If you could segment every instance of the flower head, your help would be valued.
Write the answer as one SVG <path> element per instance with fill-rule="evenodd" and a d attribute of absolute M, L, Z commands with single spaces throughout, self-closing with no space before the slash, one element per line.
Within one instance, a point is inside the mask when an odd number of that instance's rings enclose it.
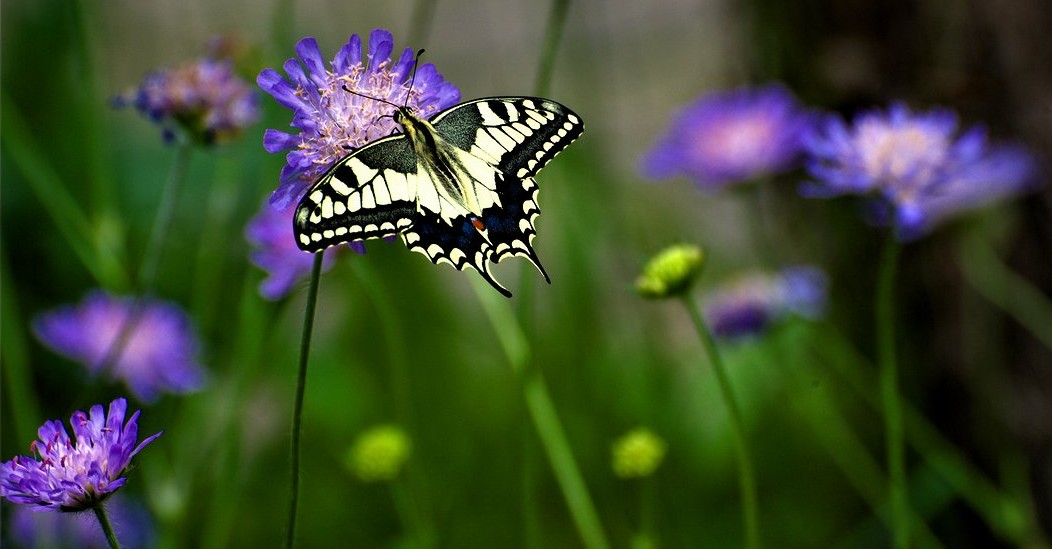
<path fill-rule="evenodd" d="M 106 366 L 109 378 L 123 381 L 138 399 L 145 402 L 153 402 L 162 392 L 181 393 L 191 392 L 201 387 L 206 374 L 195 358 L 198 351 L 198 342 L 185 313 L 175 304 L 153 299 L 118 298 L 97 289 L 88 294 L 80 304 L 61 308 L 41 314 L 34 320 L 34 331 L 42 342 L 57 353 L 84 364 L 93 375 Z M 119 342 L 123 331 L 126 337 Z"/>
<path fill-rule="evenodd" d="M 816 181 L 805 185 L 804 192 L 813 196 L 860 194 L 878 198 L 877 205 L 890 213 L 883 222 L 894 225 L 900 239 L 909 240 L 926 234 L 939 222 L 954 214 L 1031 188 L 1035 182 L 1036 161 L 1019 146 L 988 143 L 984 130 L 976 127 L 959 135 L 957 116 L 949 110 L 936 109 L 923 113 L 912 113 L 905 105 L 895 103 L 886 111 L 876 110 L 861 114 L 849 128 L 840 117 L 831 116 L 806 140 L 810 159 L 808 169 Z"/>
<path fill-rule="evenodd" d="M 274 300 L 282 298 L 310 273 L 313 261 L 313 255 L 298 248 L 292 234 L 292 208 L 279 212 L 265 203 L 258 213 L 247 224 L 245 235 L 254 248 L 250 254 L 250 260 L 258 267 L 268 272 L 268 276 L 260 285 L 259 292 L 265 299 Z M 323 270 L 329 270 L 337 248 L 330 248 L 324 252 Z M 347 244 L 351 249 L 359 253 L 364 253 L 365 249 L 362 241 Z"/>
<path fill-rule="evenodd" d="M 264 147 L 270 154 L 288 150 L 279 186 L 271 198 L 271 205 L 283 211 L 306 190 L 307 186 L 350 152 L 369 142 L 396 132 L 399 128 L 391 117 L 393 106 L 370 98 L 386 100 L 397 105 L 408 104 L 417 114 L 427 117 L 456 103 L 460 98 L 459 89 L 444 80 L 431 63 L 418 67 L 410 90 L 410 83 L 416 58 L 412 49 L 406 48 L 398 60 L 392 63 L 393 38 L 389 30 L 377 29 L 370 34 L 368 54 L 363 57 L 361 39 L 355 33 L 336 54 L 327 69 L 315 38 L 304 38 L 296 46 L 297 59 L 290 59 L 283 67 L 288 79 L 273 69 L 264 69 L 257 78 L 258 85 L 281 104 L 293 110 L 292 126 L 300 130 L 295 135 L 268 128 L 264 135 Z"/>
<path fill-rule="evenodd" d="M 76 440 L 71 440 L 64 426 L 57 420 L 46 422 L 38 431 L 39 439 L 30 444 L 30 450 L 38 457 L 18 456 L 0 465 L 0 495 L 15 503 L 29 505 L 34 509 L 73 512 L 93 508 L 126 483 L 125 475 L 132 458 L 162 433 L 157 433 L 138 443 L 138 410 L 124 423 L 127 401 L 121 397 L 110 403 L 107 415 L 101 405 L 94 405 L 88 414 L 78 410 L 69 419 Z"/>
<path fill-rule="evenodd" d="M 235 73 L 229 60 L 202 58 L 182 65 L 174 69 L 162 69 L 149 74 L 134 93 L 114 99 L 117 106 L 133 105 L 146 116 L 162 125 L 165 139 L 170 141 L 174 136 L 175 127 L 181 127 L 193 141 L 205 144 L 224 142 L 238 136 L 243 129 L 259 118 L 258 98 L 249 86 Z"/>
<path fill-rule="evenodd" d="M 12 510 L 8 537 L 22 547 L 85 549 L 108 549 L 109 545 L 97 519 L 87 514 L 75 513 L 34 512 L 33 507 L 17 506 Z M 154 532 L 151 517 L 145 506 L 138 502 L 126 499 L 122 493 L 117 493 L 106 499 L 105 508 L 123 548 L 154 547 Z"/>
<path fill-rule="evenodd" d="M 615 475 L 621 478 L 640 478 L 650 476 L 662 462 L 666 451 L 666 445 L 665 441 L 646 428 L 637 428 L 615 441 L 612 448 L 612 464 Z"/>
<path fill-rule="evenodd" d="M 685 108 L 676 116 L 667 132 L 643 159 L 641 170 L 648 178 L 663 179 L 683 175 L 693 180 L 703 189 L 718 190 L 730 185 L 792 168 L 802 150 L 802 139 L 811 125 L 811 116 L 801 108 L 792 94 L 781 85 L 771 84 L 763 87 L 715 93 L 700 98 Z"/>
<path fill-rule="evenodd" d="M 370 482 L 391 480 L 396 477 L 404 464 L 408 460 L 411 450 L 411 442 L 407 434 L 399 427 L 392 425 L 382 425 L 370 429 L 359 436 L 347 454 L 347 466 L 364 481 Z"/>
<path fill-rule="evenodd" d="M 704 299 L 704 318 L 715 336 L 725 338 L 738 338 L 759 334 L 771 324 L 788 314 L 794 314 L 808 318 L 816 318 L 823 313 L 827 296 L 827 278 L 821 270 L 813 267 L 797 266 L 787 268 L 774 275 L 754 273 L 740 277 L 707 294 Z"/>
<path fill-rule="evenodd" d="M 677 297 L 689 291 L 700 274 L 704 261 L 704 255 L 702 250 L 696 246 L 687 244 L 680 244 L 667 247 L 651 259 L 645 266 L 642 273 L 636 280 L 636 291 L 644 297 L 653 298 Z"/>

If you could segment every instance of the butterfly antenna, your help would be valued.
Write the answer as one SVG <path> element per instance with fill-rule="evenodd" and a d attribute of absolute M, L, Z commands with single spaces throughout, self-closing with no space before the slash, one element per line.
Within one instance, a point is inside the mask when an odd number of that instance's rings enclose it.
<path fill-rule="evenodd" d="M 372 100 L 382 102 L 398 108 L 399 105 L 382 98 L 372 96 L 358 92 L 349 88 L 344 84 L 342 86 L 343 90 L 354 95 L 355 95 Z"/>
<path fill-rule="evenodd" d="M 408 107 L 408 103 L 414 86 L 417 69 L 419 66 L 419 61 L 420 57 L 424 54 L 425 50 L 423 49 L 419 49 L 416 54 L 414 61 L 413 68 L 410 80 L 409 88 L 406 95 L 404 107 Z"/>

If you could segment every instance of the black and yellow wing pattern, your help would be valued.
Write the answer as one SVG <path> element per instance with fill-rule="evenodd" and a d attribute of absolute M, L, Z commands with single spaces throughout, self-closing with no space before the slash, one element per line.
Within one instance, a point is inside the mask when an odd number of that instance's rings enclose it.
<path fill-rule="evenodd" d="M 532 247 L 538 213 L 536 173 L 583 132 L 583 120 L 571 110 L 551 100 L 527 97 L 493 97 L 464 102 L 424 120 L 403 106 L 394 116 L 406 132 L 377 140 L 353 152 L 324 174 L 298 204 L 294 217 L 295 240 L 302 250 L 314 252 L 339 243 L 399 235 L 410 250 L 422 253 L 434 263 L 448 263 L 460 270 L 474 268 L 495 288 L 506 296 L 512 295 L 491 276 L 490 265 L 508 256 L 524 256 L 550 281 Z"/>

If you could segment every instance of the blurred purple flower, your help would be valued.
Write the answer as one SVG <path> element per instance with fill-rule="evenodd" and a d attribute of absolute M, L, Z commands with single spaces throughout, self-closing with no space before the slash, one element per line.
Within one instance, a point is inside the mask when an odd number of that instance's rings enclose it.
<path fill-rule="evenodd" d="M 264 203 L 261 209 L 249 222 L 246 228 L 246 238 L 254 248 L 250 253 L 250 259 L 253 264 L 267 272 L 268 276 L 260 285 L 259 292 L 265 299 L 274 300 L 282 298 L 310 273 L 313 261 L 313 254 L 300 250 L 296 244 L 292 234 L 293 224 L 292 219 L 294 210 L 290 208 L 280 212 Z M 335 247 L 325 250 L 322 270 L 327 271 L 331 266 L 334 255 L 339 248 Z M 364 243 L 360 242 L 348 243 L 349 248 L 359 253 L 365 253 Z"/>
<path fill-rule="evenodd" d="M 812 116 L 802 109 L 793 95 L 780 84 L 770 84 L 763 87 L 742 89 L 705 95 L 683 109 L 676 115 L 668 131 L 644 157 L 641 166 L 642 175 L 654 179 L 665 179 L 682 175 L 694 180 L 703 190 L 719 190 L 733 184 L 791 169 L 797 162 L 803 147 L 802 140 L 812 122 Z"/>
<path fill-rule="evenodd" d="M 19 547 L 47 549 L 108 549 L 109 545 L 97 519 L 89 513 L 44 513 L 32 511 L 30 507 L 16 506 L 11 514 L 7 539 Z M 133 549 L 151 547 L 154 543 L 153 524 L 149 513 L 144 506 L 118 492 L 106 500 L 105 507 L 110 520 L 123 549 Z"/>
<path fill-rule="evenodd" d="M 137 304 L 135 299 L 113 297 L 100 289 L 89 293 L 79 305 L 62 307 L 39 315 L 34 321 L 34 331 L 40 341 L 57 353 L 84 364 L 93 375 L 110 362 L 107 374 L 111 379 L 123 381 L 140 402 L 153 402 L 162 392 L 185 393 L 199 389 L 204 384 L 205 372 L 195 358 L 199 345 L 185 312 L 176 305 L 165 301 L 143 298 Z M 115 361 L 116 342 L 129 319 L 135 319 Z"/>
<path fill-rule="evenodd" d="M 193 141 L 205 144 L 224 142 L 238 136 L 245 127 L 254 123 L 259 117 L 258 98 L 246 82 L 235 74 L 230 61 L 205 58 L 186 63 L 175 69 L 162 69 L 149 74 L 134 93 L 115 98 L 115 106 L 132 105 L 149 118 L 161 124 L 166 142 L 173 140 L 175 127 L 181 127 Z"/>
<path fill-rule="evenodd" d="M 283 211 L 337 161 L 364 144 L 398 131 L 391 105 L 352 93 L 347 90 L 400 105 L 406 103 L 425 118 L 458 102 L 461 92 L 445 80 L 430 63 L 419 66 L 411 91 L 409 85 L 415 58 L 414 50 L 406 48 L 398 61 L 392 63 L 393 38 L 389 30 L 377 29 L 370 34 L 368 55 L 363 60 L 361 40 L 356 34 L 335 54 L 328 71 L 314 37 L 303 38 L 296 46 L 297 59 L 290 59 L 283 67 L 288 79 L 273 69 L 264 69 L 257 78 L 258 86 L 294 112 L 291 125 L 301 131 L 293 135 L 269 128 L 264 135 L 264 147 L 270 154 L 288 150 L 278 187 L 271 196 L 271 206 Z"/>
<path fill-rule="evenodd" d="M 730 339 L 756 335 L 764 331 L 770 324 L 790 314 L 812 319 L 820 317 L 824 312 L 827 296 L 827 277 L 820 269 L 807 266 L 794 266 L 782 270 L 774 275 L 757 273 L 745 275 L 707 293 L 704 298 L 704 316 L 713 333 L 717 337 Z"/>
<path fill-rule="evenodd" d="M 107 415 L 101 405 L 92 406 L 89 414 L 78 410 L 69 419 L 76 441 L 71 440 L 61 422 L 57 420 L 46 422 L 38 431 L 39 439 L 30 444 L 30 449 L 39 459 L 28 456 L 18 456 L 0 465 L 0 495 L 15 503 L 30 506 L 32 510 L 74 512 L 89 509 L 102 502 L 126 482 L 125 474 L 132 458 L 148 444 L 161 435 L 161 431 L 138 443 L 138 410 L 124 423 L 127 404 L 125 398 L 119 398 L 110 403 Z"/>
<path fill-rule="evenodd" d="M 887 111 L 875 110 L 858 115 L 850 127 L 839 117 L 831 116 L 806 139 L 809 155 L 808 169 L 816 181 L 806 183 L 802 189 L 805 195 L 824 197 L 845 194 L 859 194 L 877 197 L 878 213 L 884 213 L 881 223 L 893 225 L 900 240 L 910 240 L 922 236 L 947 217 L 1002 198 L 1018 194 L 1034 187 L 1038 167 L 1034 158 L 1020 146 L 989 143 L 984 130 L 977 126 L 958 136 L 958 120 L 953 111 L 934 109 L 924 113 L 912 113 L 904 104 L 894 103 Z"/>

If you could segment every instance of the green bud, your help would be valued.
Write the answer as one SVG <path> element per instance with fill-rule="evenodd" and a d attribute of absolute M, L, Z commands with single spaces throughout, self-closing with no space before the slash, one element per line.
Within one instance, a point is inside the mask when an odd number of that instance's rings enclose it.
<path fill-rule="evenodd" d="M 656 299 L 670 297 L 677 297 L 685 294 L 689 291 L 700 274 L 704 261 L 704 253 L 698 246 L 687 244 L 671 245 L 651 259 L 644 268 L 643 273 L 637 278 L 635 286 L 638 293 L 643 297 Z"/>
<path fill-rule="evenodd" d="M 396 477 L 409 457 L 411 450 L 411 442 L 408 436 L 400 427 L 392 425 L 380 425 L 372 428 L 360 435 L 348 452 L 346 458 L 346 466 L 365 482 L 387 481 Z"/>
<path fill-rule="evenodd" d="M 613 443 L 612 451 L 612 464 L 615 475 L 621 478 L 641 478 L 649 476 L 660 466 L 666 451 L 666 444 L 662 439 L 646 428 L 638 428 L 628 433 Z"/>

